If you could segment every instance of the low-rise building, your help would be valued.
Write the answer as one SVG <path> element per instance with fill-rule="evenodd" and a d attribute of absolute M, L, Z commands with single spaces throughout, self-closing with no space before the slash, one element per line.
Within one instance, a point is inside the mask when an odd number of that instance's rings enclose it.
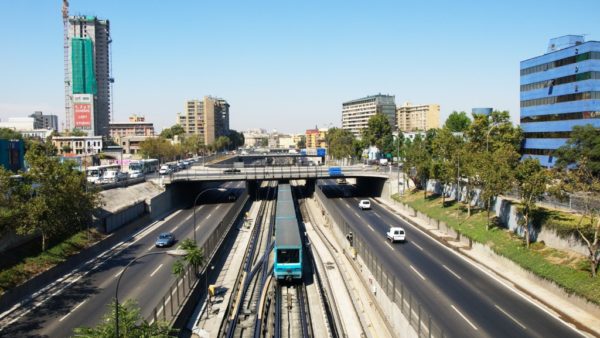
<path fill-rule="evenodd" d="M 115 139 L 115 142 L 120 145 L 123 149 L 123 154 L 132 155 L 135 157 L 135 155 L 139 155 L 140 149 L 140 144 L 150 138 L 153 138 L 157 136 L 127 136 L 123 137 L 119 137 Z"/>
<path fill-rule="evenodd" d="M 149 122 L 146 122 L 144 117 L 136 115 L 131 115 L 128 122 L 114 123 L 109 124 L 109 134 L 114 140 L 118 137 L 141 136 L 153 136 L 155 133 L 153 123 Z"/>
<path fill-rule="evenodd" d="M 52 137 L 52 144 L 58 149 L 59 155 L 66 156 L 72 156 L 81 155 L 85 156 L 98 154 L 102 151 L 103 145 L 102 136 L 56 136 Z"/>

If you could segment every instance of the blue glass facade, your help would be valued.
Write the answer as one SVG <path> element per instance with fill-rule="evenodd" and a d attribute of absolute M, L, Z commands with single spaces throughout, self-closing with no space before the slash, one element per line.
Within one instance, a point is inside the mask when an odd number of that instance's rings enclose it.
<path fill-rule="evenodd" d="M 521 127 L 524 133 L 525 140 L 522 152 L 524 157 L 538 158 L 541 164 L 548 167 L 552 167 L 556 161 L 551 152 L 566 143 L 573 126 L 591 124 L 600 129 L 600 42 L 594 41 L 585 42 L 582 36 L 569 35 L 551 40 L 546 54 L 520 62 L 520 100 L 521 104 L 520 115 Z"/>

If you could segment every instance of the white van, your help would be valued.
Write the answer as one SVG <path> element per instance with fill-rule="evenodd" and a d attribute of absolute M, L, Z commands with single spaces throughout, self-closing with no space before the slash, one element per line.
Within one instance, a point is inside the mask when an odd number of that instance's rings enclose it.
<path fill-rule="evenodd" d="M 387 239 L 392 243 L 399 241 L 404 242 L 405 240 L 405 232 L 403 228 L 399 227 L 391 227 L 389 231 L 386 234 Z"/>
<path fill-rule="evenodd" d="M 358 207 L 362 210 L 366 210 L 371 209 L 371 204 L 369 200 L 360 200 Z"/>

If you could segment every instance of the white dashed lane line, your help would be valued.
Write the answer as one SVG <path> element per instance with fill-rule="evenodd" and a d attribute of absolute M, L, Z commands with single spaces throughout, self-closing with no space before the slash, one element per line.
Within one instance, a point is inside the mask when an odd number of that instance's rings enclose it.
<path fill-rule="evenodd" d="M 61 322 L 66 318 L 73 312 L 79 308 L 81 306 L 88 300 L 86 299 L 80 303 L 71 310 L 64 316 L 60 319 L 59 318 L 59 322 Z"/>
<path fill-rule="evenodd" d="M 442 265 L 446 270 L 452 274 L 457 278 L 461 280 L 463 279 L 457 274 L 445 265 Z"/>
<path fill-rule="evenodd" d="M 371 231 L 375 232 L 374 228 L 369 224 L 367 224 Z"/>
<path fill-rule="evenodd" d="M 164 264 L 160 264 L 150 275 L 151 278 L 163 265 Z"/>
<path fill-rule="evenodd" d="M 454 307 L 454 305 L 451 305 L 452 309 L 458 313 L 473 329 L 477 331 L 478 329 L 475 325 L 464 316 L 459 310 Z"/>
<path fill-rule="evenodd" d="M 412 265 L 408 266 L 423 280 L 426 280 L 424 276 L 417 271 Z"/>
<path fill-rule="evenodd" d="M 424 249 L 419 245 L 411 241 L 410 243 L 412 244 L 422 251 L 424 251 Z"/>
<path fill-rule="evenodd" d="M 494 304 L 495 307 L 505 315 L 508 317 L 520 326 L 525 330 L 526 330 L 526 327 L 522 324 L 516 319 L 507 312 L 498 306 L 499 305 Z"/>
<path fill-rule="evenodd" d="M 394 248 L 390 245 L 391 244 L 386 241 L 385 244 L 392 250 L 394 250 Z"/>

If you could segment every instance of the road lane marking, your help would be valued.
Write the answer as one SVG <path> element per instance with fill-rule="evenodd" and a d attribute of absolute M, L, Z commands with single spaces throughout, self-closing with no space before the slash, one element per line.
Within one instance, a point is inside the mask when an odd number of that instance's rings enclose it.
<path fill-rule="evenodd" d="M 119 277 L 119 276 L 124 270 L 125 269 L 120 269 L 122 270 L 118 270 L 120 271 L 116 273 L 114 277 L 117 278 L 115 277 Z"/>
<path fill-rule="evenodd" d="M 375 216 L 381 219 L 383 218 L 377 213 L 374 213 Z"/>
<path fill-rule="evenodd" d="M 356 212 L 353 213 L 359 218 L 361 218 L 361 216 Z"/>
<path fill-rule="evenodd" d="M 455 310 L 453 311 L 455 311 L 470 325 L 473 329 L 477 331 L 479 329 L 470 321 L 453 305 L 450 306 Z"/>
<path fill-rule="evenodd" d="M 367 224 L 371 231 L 375 232 L 374 228 L 369 224 Z"/>
<path fill-rule="evenodd" d="M 411 264 L 410 267 L 422 280 L 426 280 L 424 276 L 419 273 Z"/>
<path fill-rule="evenodd" d="M 511 319 L 525 330 L 527 329 L 526 327 L 511 315 L 507 312 L 498 306 L 499 305 L 494 304 L 494 306 L 504 314 Z"/>
<path fill-rule="evenodd" d="M 390 244 L 390 242 L 389 244 L 386 240 L 385 243 L 391 250 L 395 250 L 394 249 Z M 424 279 L 422 276 L 420 277 Z"/>
<path fill-rule="evenodd" d="M 346 204 L 346 207 L 349 208 L 350 208 L 350 206 L 347 202 Z"/>
<path fill-rule="evenodd" d="M 60 319 L 59 318 L 59 322 L 61 322 L 65 319 L 73 312 L 79 308 L 81 306 L 87 301 L 87 300 L 88 299 L 84 300 L 67 313 L 67 314 Z"/>
<path fill-rule="evenodd" d="M 221 204 L 218 204 L 215 209 L 216 210 L 218 210 L 221 206 Z"/>
<path fill-rule="evenodd" d="M 148 251 L 152 250 L 155 246 L 156 245 L 153 245 L 149 247 L 146 251 Z"/>
<path fill-rule="evenodd" d="M 211 217 L 212 215 L 212 213 L 208 213 L 210 214 L 205 218 L 207 219 Z"/>
<path fill-rule="evenodd" d="M 176 226 L 175 226 L 172 231 L 174 232 L 175 231 L 179 228 L 181 224 L 180 224 Z"/>
<path fill-rule="evenodd" d="M 414 245 L 419 249 L 422 251 L 424 251 L 424 249 L 419 245 L 411 241 L 410 243 Z"/>
<path fill-rule="evenodd" d="M 457 274 L 445 265 L 442 265 L 443 267 L 457 278 L 461 280 L 463 279 Z"/>
<path fill-rule="evenodd" d="M 163 265 L 164 264 L 160 264 L 150 275 L 151 278 Z"/>

